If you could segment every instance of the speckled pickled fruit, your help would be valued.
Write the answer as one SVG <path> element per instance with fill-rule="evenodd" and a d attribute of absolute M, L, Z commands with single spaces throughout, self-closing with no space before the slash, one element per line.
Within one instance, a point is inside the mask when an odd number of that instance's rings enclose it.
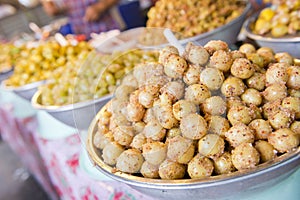
<path fill-rule="evenodd" d="M 224 153 L 225 145 L 224 139 L 217 134 L 207 134 L 199 140 L 198 145 L 198 152 L 202 155 L 213 159 L 218 157 Z"/>
<path fill-rule="evenodd" d="M 291 66 L 287 68 L 287 72 L 288 76 L 287 85 L 289 88 L 294 89 L 299 91 L 300 89 L 300 67 L 298 66 Z"/>
<path fill-rule="evenodd" d="M 185 99 L 194 103 L 197 105 L 202 103 L 208 98 L 212 95 L 211 94 L 207 86 L 203 84 L 195 84 L 188 86 L 185 91 Z"/>
<path fill-rule="evenodd" d="M 254 117 L 254 113 L 249 107 L 241 105 L 242 106 L 234 106 L 229 109 L 227 115 L 227 117 L 230 123 L 233 125 L 242 122 L 240 123 L 248 124 L 252 121 Z"/>
<path fill-rule="evenodd" d="M 195 146 L 193 142 L 194 141 L 181 136 L 177 136 L 168 140 L 167 156 L 170 160 L 183 164 L 188 164 L 191 159 L 193 158 L 195 150 Z"/>
<path fill-rule="evenodd" d="M 296 148 L 299 144 L 299 139 L 294 132 L 287 128 L 282 128 L 284 129 L 279 129 L 274 132 L 271 133 L 268 138 L 268 142 L 273 145 L 276 150 L 282 153 L 290 151 L 294 148 Z"/>
<path fill-rule="evenodd" d="M 209 66 L 212 67 L 216 68 L 224 72 L 226 72 L 230 69 L 233 62 L 233 60 L 230 52 L 223 50 L 218 50 L 214 52 L 210 59 L 210 63 Z"/>
<path fill-rule="evenodd" d="M 239 169 L 237 170 L 250 169 L 256 167 L 259 163 L 260 159 L 259 152 L 253 147 L 252 143 L 243 143 L 238 146 L 232 151 L 232 162 L 235 168 Z"/>
<path fill-rule="evenodd" d="M 253 130 L 254 130 L 254 134 L 256 139 L 267 139 L 269 135 L 272 132 L 272 128 L 268 121 L 267 121 L 263 119 L 256 119 L 252 121 L 251 122 L 248 126 Z"/>
<path fill-rule="evenodd" d="M 234 77 L 228 77 L 223 83 L 221 87 L 221 91 L 224 96 L 227 97 L 239 96 L 239 95 L 243 94 L 246 88 L 245 84 L 243 82 L 240 78 Z"/>
<path fill-rule="evenodd" d="M 300 98 L 296 97 L 287 97 L 282 100 L 282 107 L 285 108 L 286 108 L 290 110 L 295 113 L 295 119 L 299 119 L 300 117 Z"/>
<path fill-rule="evenodd" d="M 209 158 L 202 156 L 199 154 L 198 154 L 189 162 L 187 170 L 189 175 L 192 179 L 195 178 L 204 178 L 210 176 L 211 176 L 212 173 L 214 168 L 213 163 Z"/>
<path fill-rule="evenodd" d="M 226 132 L 225 133 L 225 138 L 229 143 L 232 147 L 236 147 L 245 142 L 253 143 L 255 139 L 254 132 L 254 131 L 244 124 L 242 123 L 238 123 L 234 125 Z"/>
<path fill-rule="evenodd" d="M 233 170 L 234 172 L 234 167 L 231 160 L 231 154 L 228 152 L 226 152 L 219 157 L 213 160 L 214 164 L 214 172 L 217 174 L 227 174 L 232 172 Z"/>
<path fill-rule="evenodd" d="M 275 58 L 276 62 L 281 63 L 286 63 L 290 65 L 293 65 L 294 61 L 293 58 L 289 53 L 285 52 L 280 52 L 275 54 Z"/>
<path fill-rule="evenodd" d="M 255 89 L 250 88 L 246 90 L 241 96 L 241 97 L 243 101 L 244 102 L 248 105 L 252 104 L 258 106 L 262 103 L 262 97 L 259 91 Z"/>
<path fill-rule="evenodd" d="M 237 58 L 239 59 L 235 59 L 231 67 L 231 74 L 235 76 L 236 77 L 243 79 L 246 79 L 250 77 L 254 74 L 254 68 L 252 64 L 248 59 L 244 58 Z"/>
<path fill-rule="evenodd" d="M 186 166 L 182 164 L 168 160 L 167 158 L 166 160 L 159 165 L 159 175 L 161 179 L 171 180 L 176 179 L 180 179 L 184 177 L 186 170 Z"/>
<path fill-rule="evenodd" d="M 268 101 L 274 101 L 279 99 L 280 100 L 285 99 L 283 98 L 287 97 L 287 89 L 285 85 L 284 84 L 280 84 L 276 83 L 267 87 L 262 94 L 263 94 L 264 98 Z"/>
<path fill-rule="evenodd" d="M 223 97 L 217 96 L 213 96 L 211 97 L 206 99 L 204 103 L 202 105 L 202 109 L 205 114 L 214 115 L 221 115 L 225 113 L 226 109 L 226 102 L 221 98 Z"/>
<path fill-rule="evenodd" d="M 207 86 L 209 90 L 218 90 L 221 86 L 225 78 L 224 77 L 223 72 L 216 68 L 205 68 L 200 74 L 200 82 Z"/>
<path fill-rule="evenodd" d="M 255 149 L 259 152 L 260 156 L 260 162 L 262 163 L 275 159 L 277 151 L 274 148 L 270 143 L 264 140 L 259 140 L 255 142 Z"/>
<path fill-rule="evenodd" d="M 256 90 L 260 91 L 264 90 L 266 81 L 265 74 L 261 73 L 254 73 L 251 77 L 246 80 L 247 86 L 251 88 L 258 89 Z"/>
<path fill-rule="evenodd" d="M 252 44 L 246 43 L 244 44 L 243 44 L 239 47 L 239 51 L 245 54 L 254 53 L 256 52 L 256 49 Z"/>
<path fill-rule="evenodd" d="M 167 145 L 161 142 L 155 141 L 156 142 L 148 143 L 144 144 L 142 148 L 142 154 L 146 161 L 151 164 L 155 165 L 159 165 L 160 164 L 166 159 L 167 153 Z"/>
<path fill-rule="evenodd" d="M 244 9 L 246 4 L 243 2 L 231 0 L 225 2 L 220 0 L 214 1 L 209 0 L 204 2 L 202 1 L 193 0 L 188 3 L 182 0 L 179 1 L 171 0 L 167 2 L 163 1 L 157 2 L 149 11 L 147 14 L 148 18 L 146 25 L 146 27 L 151 27 L 162 28 L 167 27 L 177 33 L 180 33 L 178 37 L 180 38 L 191 37 L 203 33 L 210 31 L 216 28 L 226 24 L 232 20 L 240 16 Z M 147 38 L 152 43 L 157 40 L 157 37 L 163 37 L 160 35 L 153 35 L 152 33 L 151 37 Z M 203 8 L 203 12 L 199 13 L 197 8 L 201 8 L 199 7 Z M 215 6 L 210 6 L 213 4 Z"/>
<path fill-rule="evenodd" d="M 207 124 L 203 117 L 196 113 L 191 113 L 183 118 L 181 121 L 180 128 L 183 136 L 190 139 L 194 139 L 193 140 L 202 138 L 207 132 Z"/>
<path fill-rule="evenodd" d="M 238 51 L 233 52 L 229 49 L 227 44 L 219 40 L 214 40 L 199 48 L 191 43 L 189 48 L 209 53 L 209 60 L 204 59 L 203 63 L 193 60 L 195 55 L 189 55 L 194 51 L 185 50 L 185 56 L 181 57 L 175 49 L 168 47 L 161 51 L 160 63 L 141 63 L 135 67 L 132 74 L 127 74 L 116 90 L 115 95 L 106 109 L 102 112 L 97 125 L 98 129 L 93 139 L 93 144 L 100 152 L 105 163 L 116 168 L 121 172 L 130 174 L 134 176 L 138 173 L 147 178 L 157 178 L 169 180 L 188 178 L 195 179 L 247 170 L 256 170 L 256 166 L 263 167 L 262 162 L 266 165 L 271 161 L 277 162 L 278 157 L 299 147 L 300 139 L 299 108 L 299 100 L 300 94 L 297 89 L 297 68 L 290 63 L 288 55 L 276 55 L 271 48 L 262 47 L 257 50 L 251 45 L 245 45 L 241 48 L 245 53 Z M 165 66 L 169 59 L 173 59 L 171 63 L 176 63 L 178 56 L 188 64 L 184 72 L 174 71 L 165 71 Z M 222 59 L 231 58 L 234 63 L 227 69 L 220 69 L 221 54 L 226 56 Z M 129 155 L 128 150 L 132 151 Z"/>
<path fill-rule="evenodd" d="M 268 67 L 268 68 L 266 72 L 266 85 L 271 85 L 275 83 L 282 84 L 286 84 L 286 83 L 288 79 L 287 69 L 289 65 L 290 64 L 284 63 L 275 63 Z"/>

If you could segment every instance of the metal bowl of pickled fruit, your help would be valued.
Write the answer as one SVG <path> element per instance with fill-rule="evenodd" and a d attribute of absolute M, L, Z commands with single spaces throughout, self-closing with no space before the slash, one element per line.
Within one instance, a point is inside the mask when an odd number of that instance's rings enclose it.
<path fill-rule="evenodd" d="M 245 21 L 244 25 L 245 35 L 249 38 L 256 42 L 258 46 L 264 47 L 268 47 L 274 50 L 275 53 L 282 52 L 286 52 L 296 58 L 300 58 L 300 33 L 291 35 L 285 35 L 281 37 L 275 37 L 270 34 L 265 34 L 263 35 L 257 34 L 253 32 L 255 23 L 256 22 L 258 18 L 258 14 L 254 14 Z"/>
<path fill-rule="evenodd" d="M 299 87 L 300 70 L 290 59 L 270 59 L 266 56 L 261 59 L 253 59 L 254 56 L 258 57 L 262 51 L 249 44 L 243 44 L 238 50 L 232 51 L 224 41 L 214 40 L 202 46 L 191 43 L 187 44 L 182 54 L 173 46 L 166 47 L 160 51 L 159 62 L 144 63 L 135 67 L 130 75 L 130 81 L 125 81 L 118 85 L 112 99 L 99 112 L 92 122 L 88 130 L 87 148 L 90 159 L 101 172 L 118 181 L 125 183 L 150 196 L 160 199 L 241 199 L 245 197 L 256 199 L 253 195 L 257 194 L 284 180 L 300 167 L 300 110 Z M 243 53 L 251 50 L 252 54 Z M 268 55 L 273 53 L 269 50 Z"/>
<path fill-rule="evenodd" d="M 138 173 L 130 174 L 122 172 L 104 162 L 101 156 L 101 152 L 94 145 L 93 141 L 98 129 L 98 121 L 105 109 L 105 107 L 103 107 L 93 120 L 88 131 L 88 140 L 86 146 L 90 160 L 93 164 L 100 172 L 117 181 L 124 183 L 141 192 L 154 198 L 169 200 L 170 199 L 179 200 L 183 198 L 187 198 L 192 200 L 203 199 L 235 199 L 235 200 L 252 197 L 283 181 L 293 174 L 300 166 L 300 147 L 290 152 L 278 157 L 272 161 L 260 165 L 254 169 L 234 172 L 228 174 L 199 179 L 187 179 L 167 180 L 147 178 Z"/>
<path fill-rule="evenodd" d="M 31 101 L 31 99 L 35 93 L 38 89 L 38 87 L 45 84 L 47 82 L 45 81 L 40 81 L 27 84 L 18 87 L 12 86 L 7 85 L 6 81 L 5 80 L 1 82 L 1 88 L 5 90 L 14 92 L 14 93 L 23 98 L 29 101 Z"/>
<path fill-rule="evenodd" d="M 242 1 L 225 2 L 217 1 L 219 2 L 192 1 L 187 6 L 185 1 L 172 1 L 170 2 L 159 2 L 153 10 L 150 10 L 150 18 L 143 34 L 140 36 L 138 45 L 142 48 L 152 48 L 163 47 L 168 45 L 166 40 L 163 34 L 164 28 L 168 28 L 172 30 L 181 44 L 184 45 L 191 41 L 203 45 L 212 40 L 221 40 L 226 42 L 229 44 L 233 44 L 237 41 L 237 37 L 245 20 L 248 13 L 251 9 L 251 5 L 248 1 L 242 2 Z M 236 9 L 235 17 L 226 23 L 221 21 L 225 18 L 224 14 L 233 8 L 230 7 L 236 2 L 239 4 L 238 9 L 245 8 L 241 10 Z M 166 7 L 171 6 L 178 6 L 182 5 L 189 8 L 190 5 L 194 11 L 200 7 L 204 9 L 200 13 L 187 10 L 184 8 L 176 13 L 173 9 L 170 10 Z M 208 6 L 215 3 L 217 5 L 213 11 L 209 11 L 214 6 Z M 174 19 L 169 19 L 171 15 L 174 15 Z M 162 8 L 159 7 L 159 3 L 163 4 Z M 211 14 L 211 17 L 203 17 Z M 216 14 L 221 11 L 223 14 Z M 197 4 L 197 6 L 191 6 L 193 4 Z M 169 17 L 167 13 L 171 12 Z M 215 22 L 219 24 L 215 26 Z M 176 27 L 178 26 L 183 26 L 180 28 Z M 208 12 L 215 12 L 213 14 Z M 207 21 L 207 19 L 211 20 L 213 21 Z M 198 20 L 196 24 L 195 20 Z M 166 9 L 165 11 L 161 9 Z"/>
<path fill-rule="evenodd" d="M 247 15 L 251 9 L 251 5 L 249 2 L 240 16 L 226 24 L 217 28 L 213 30 L 193 37 L 185 39 L 182 40 L 181 43 L 185 44 L 189 42 L 190 41 L 195 41 L 199 43 L 197 44 L 203 45 L 210 41 L 211 40 L 218 40 L 218 39 L 226 42 L 231 45 L 235 43 L 245 20 L 247 16 Z"/>
<path fill-rule="evenodd" d="M 34 95 L 31 100 L 32 106 L 36 109 L 45 111 L 58 120 L 67 125 L 72 127 L 77 128 L 80 130 L 84 130 L 88 129 L 89 125 L 96 114 L 101 108 L 104 105 L 111 99 L 111 95 L 107 95 L 101 98 L 78 103 L 61 106 L 46 106 L 41 104 L 41 91 L 38 90 Z"/>

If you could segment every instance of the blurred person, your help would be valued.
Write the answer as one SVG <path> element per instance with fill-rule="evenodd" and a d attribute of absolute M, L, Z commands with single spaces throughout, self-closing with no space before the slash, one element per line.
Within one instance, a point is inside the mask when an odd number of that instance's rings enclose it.
<path fill-rule="evenodd" d="M 0 4 L 0 19 L 5 17 L 8 16 L 15 14 L 17 10 L 16 9 L 15 7 L 9 4 L 1 3 Z"/>
<path fill-rule="evenodd" d="M 120 27 L 117 21 L 115 20 L 109 10 L 118 3 L 118 0 L 65 0 L 42 0 L 42 4 L 45 11 L 49 15 L 53 16 L 61 14 L 65 14 L 68 18 L 70 29 L 69 33 L 80 35 L 81 34 L 85 35 L 86 38 L 89 39 L 91 33 L 96 33 L 105 32 L 114 29 L 119 29 Z"/>

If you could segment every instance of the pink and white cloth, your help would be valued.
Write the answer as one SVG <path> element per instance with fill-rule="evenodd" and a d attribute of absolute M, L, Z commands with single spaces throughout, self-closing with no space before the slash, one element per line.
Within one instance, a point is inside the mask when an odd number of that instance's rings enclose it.
<path fill-rule="evenodd" d="M 55 139 L 46 139 L 42 137 L 38 130 L 39 123 L 36 115 L 23 118 L 14 117 L 13 110 L 14 106 L 11 104 L 0 105 L 0 131 L 3 138 L 17 154 L 31 173 L 32 173 L 49 195 L 52 200 L 62 199 L 63 200 L 141 200 L 153 200 L 153 198 L 146 196 L 131 188 L 125 184 L 106 178 L 102 180 L 91 178 L 80 166 L 80 156 L 82 145 L 79 134 L 75 133 L 63 138 Z M 47 125 L 51 126 L 51 123 Z"/>

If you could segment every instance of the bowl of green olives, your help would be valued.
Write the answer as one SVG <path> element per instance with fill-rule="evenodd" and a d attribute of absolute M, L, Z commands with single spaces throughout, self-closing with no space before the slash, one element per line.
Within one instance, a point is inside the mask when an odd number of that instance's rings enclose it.
<path fill-rule="evenodd" d="M 296 66 L 291 55 L 275 53 L 269 48 L 256 48 L 250 44 L 244 44 L 237 50 L 231 50 L 226 42 L 219 40 L 212 40 L 202 46 L 191 43 L 186 45 L 182 54 L 173 46 L 167 46 L 160 50 L 158 62 L 147 62 L 136 66 L 126 77 L 129 81 L 123 81 L 117 87 L 112 98 L 98 113 L 89 127 L 86 145 L 89 157 L 98 170 L 116 180 L 125 183 L 146 194 L 161 199 L 228 199 L 248 197 L 264 190 L 284 180 L 300 167 L 300 96 L 299 92 L 300 68 Z"/>
<path fill-rule="evenodd" d="M 267 47 L 271 48 L 276 52 L 287 52 L 291 55 L 296 58 L 300 58 L 300 26 L 294 23 L 299 23 L 300 18 L 291 13 L 296 12 L 292 10 L 290 14 L 286 13 L 287 16 L 275 17 L 277 15 L 275 10 L 271 8 L 266 8 L 259 13 L 256 13 L 251 16 L 247 18 L 244 24 L 245 35 L 250 39 L 257 43 L 258 46 L 263 47 Z M 283 25 L 276 21 L 285 19 L 286 23 Z"/>
<path fill-rule="evenodd" d="M 47 111 L 51 115 L 60 121 L 70 126 L 75 127 L 81 130 L 86 130 L 99 109 L 111 98 L 116 86 L 129 70 L 130 72 L 136 64 L 145 60 L 156 60 L 157 58 L 158 52 L 150 51 L 144 51 L 140 49 L 131 49 L 126 51 L 114 52 L 111 54 L 101 54 L 95 51 L 90 52 L 79 62 L 68 65 L 63 69 L 54 70 L 52 78 L 48 83 L 38 88 L 38 90 L 32 99 L 32 104 L 34 108 Z M 131 82 L 128 78 L 126 81 Z"/>

